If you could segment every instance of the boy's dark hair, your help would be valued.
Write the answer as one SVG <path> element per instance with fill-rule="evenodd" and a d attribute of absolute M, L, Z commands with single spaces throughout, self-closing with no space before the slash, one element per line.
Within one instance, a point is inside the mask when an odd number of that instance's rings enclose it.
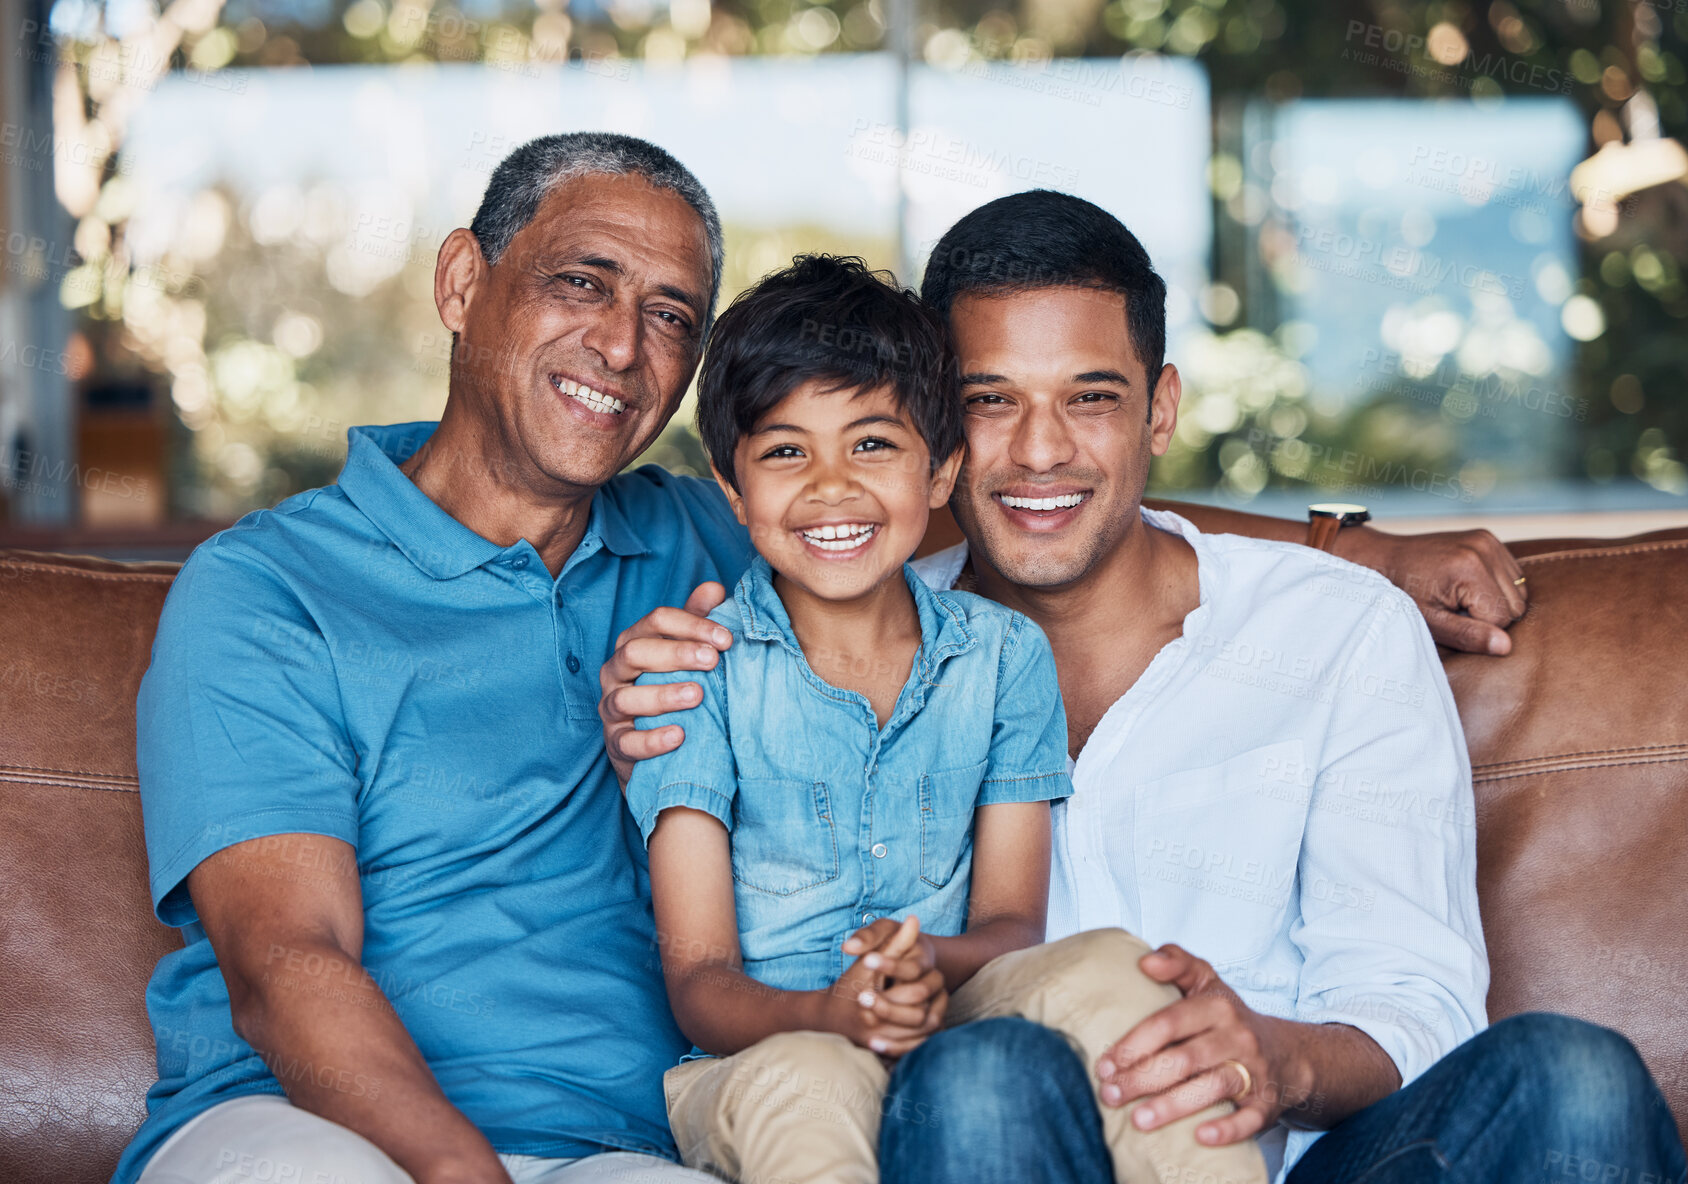
<path fill-rule="evenodd" d="M 928 446 L 933 470 L 959 447 L 965 435 L 956 372 L 944 320 L 886 273 L 871 271 L 861 258 L 813 254 L 796 256 L 789 267 L 767 276 L 738 296 L 717 320 L 699 375 L 697 424 L 700 438 L 715 467 L 736 491 L 739 487 L 732 459 L 738 443 L 769 410 L 807 381 L 820 380 L 831 390 L 865 391 L 888 386 Z"/>
<path fill-rule="evenodd" d="M 994 295 L 1051 287 L 1084 286 L 1116 292 L 1125 297 L 1129 333 L 1152 390 L 1164 363 L 1166 287 L 1137 238 L 1113 215 L 1083 198 L 1048 190 L 1033 190 L 997 199 L 967 214 L 945 233 L 931 253 L 920 290 L 926 303 L 947 318 L 956 299 L 968 293 Z"/>

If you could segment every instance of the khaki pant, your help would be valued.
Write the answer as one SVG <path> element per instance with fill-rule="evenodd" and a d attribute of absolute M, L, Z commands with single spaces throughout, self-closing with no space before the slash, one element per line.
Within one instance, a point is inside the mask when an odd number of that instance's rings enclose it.
<path fill-rule="evenodd" d="M 876 1184 L 878 1127 L 889 1073 L 878 1056 L 831 1032 L 778 1033 L 731 1057 L 691 1061 L 669 1070 L 664 1079 L 670 1123 L 684 1163 L 747 1184 Z M 1120 929 L 1102 929 L 1003 955 L 983 968 L 952 997 L 945 1026 L 1004 1016 L 1020 1016 L 1064 1033 L 1092 1073 L 1102 1053 L 1140 1020 L 1181 997 L 1175 987 L 1150 980 L 1136 964 L 1149 947 Z M 1104 1107 L 1097 1098 L 1118 1184 L 1264 1184 L 1267 1172 L 1252 1140 L 1219 1148 L 1197 1144 L 1193 1131 L 1201 1123 L 1233 1111 L 1232 1103 L 1224 1102 L 1151 1132 L 1138 1131 L 1128 1120 L 1133 1107 Z"/>

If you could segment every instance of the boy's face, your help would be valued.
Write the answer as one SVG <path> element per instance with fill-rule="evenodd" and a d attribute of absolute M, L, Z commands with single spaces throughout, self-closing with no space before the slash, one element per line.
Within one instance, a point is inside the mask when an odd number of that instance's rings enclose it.
<path fill-rule="evenodd" d="M 777 573 L 818 597 L 839 602 L 859 597 L 899 571 L 924 536 L 930 511 L 948 500 L 960 460 L 960 450 L 933 473 L 926 443 L 889 388 L 827 390 L 824 382 L 812 379 L 774 406 L 738 444 L 733 458 L 739 491 L 715 474 L 755 547 Z"/>
<path fill-rule="evenodd" d="M 1081 287 L 1056 287 L 997 296 L 965 295 L 952 305 L 950 323 L 961 371 L 968 456 L 951 509 L 976 554 L 1014 584 L 1049 589 L 1074 584 L 1098 567 L 1136 524 L 1151 457 L 1165 453 L 1172 437 L 1181 390 L 1176 368 L 1167 364 L 1152 385 L 1131 341 L 1123 295 Z"/>

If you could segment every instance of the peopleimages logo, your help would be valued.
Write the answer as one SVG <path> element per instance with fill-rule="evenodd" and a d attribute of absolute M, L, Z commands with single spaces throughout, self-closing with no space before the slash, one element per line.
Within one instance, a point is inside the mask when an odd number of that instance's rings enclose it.
<path fill-rule="evenodd" d="M 1465 372 L 1453 355 L 1428 358 L 1368 347 L 1362 354 L 1357 388 L 1464 409 L 1463 414 L 1494 418 L 1502 411 L 1521 410 L 1584 422 L 1588 416 L 1588 400 L 1564 392 L 1498 374 L 1479 375 Z"/>
<path fill-rule="evenodd" d="M 1044 187 L 1071 188 L 1078 183 L 1079 173 L 1076 168 L 1009 150 L 975 144 L 939 130 L 918 127 L 907 132 L 891 123 L 856 117 L 851 128 L 851 145 L 845 155 L 869 163 L 895 165 L 907 170 L 983 188 L 994 175 Z"/>
<path fill-rule="evenodd" d="M 1468 82 L 1477 77 L 1485 77 L 1532 89 L 1565 94 L 1570 93 L 1573 77 L 1557 68 L 1533 63 L 1502 53 L 1469 54 L 1458 62 L 1444 63 L 1422 59 L 1428 44 L 1424 36 L 1352 19 L 1347 24 L 1342 58 L 1363 65 L 1375 65 L 1386 70 L 1449 83 Z"/>
<path fill-rule="evenodd" d="M 1316 270 L 1427 292 L 1450 282 L 1466 289 L 1521 300 L 1527 290 L 1523 278 L 1431 253 L 1412 246 L 1354 235 L 1334 228 L 1303 225 L 1297 236 L 1298 260 L 1303 266 Z"/>
<path fill-rule="evenodd" d="M 59 489 L 73 486 L 87 491 L 124 499 L 147 497 L 151 488 L 147 479 L 119 473 L 96 466 L 85 466 L 61 458 L 53 460 L 38 452 L 19 450 L 16 454 L 11 472 L 0 472 L 0 487 L 11 491 L 38 493 L 44 496 L 56 496 Z M 4 361 L 4 351 L 0 349 L 0 361 Z M 61 369 L 53 372 L 65 374 L 66 370 Z"/>

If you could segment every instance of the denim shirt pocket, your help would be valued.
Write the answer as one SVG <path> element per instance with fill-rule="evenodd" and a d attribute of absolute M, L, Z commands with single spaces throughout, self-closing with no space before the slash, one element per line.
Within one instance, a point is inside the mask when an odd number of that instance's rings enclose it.
<path fill-rule="evenodd" d="M 777 896 L 790 896 L 836 880 L 841 875 L 836 834 L 826 782 L 771 778 L 741 778 L 733 805 L 734 823 L 731 839 L 731 858 L 735 881 L 749 889 Z"/>
<path fill-rule="evenodd" d="M 982 761 L 970 767 L 929 773 L 921 776 L 918 795 L 921 839 L 921 880 L 933 888 L 945 888 L 958 872 L 969 866 L 975 809 L 987 762 Z"/>

